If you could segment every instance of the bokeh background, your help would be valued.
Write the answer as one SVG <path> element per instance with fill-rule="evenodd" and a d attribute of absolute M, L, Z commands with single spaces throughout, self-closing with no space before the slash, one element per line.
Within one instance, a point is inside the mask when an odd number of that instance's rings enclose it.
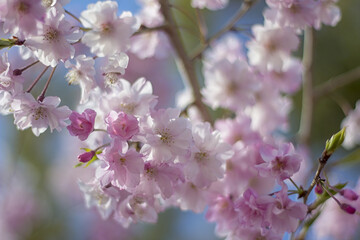
<path fill-rule="evenodd" d="M 95 209 L 87 209 L 77 184 L 78 179 L 88 180 L 94 172 L 91 168 L 73 168 L 77 162 L 76 157 L 80 152 L 78 139 L 69 136 L 66 130 L 52 134 L 48 131 L 36 138 L 30 130 L 18 131 L 13 123 L 13 116 L 0 116 L 0 239 L 8 240 L 15 239 L 106 239 L 187 240 L 218 240 L 214 233 L 214 224 L 207 222 L 204 215 L 172 209 L 160 214 L 158 224 L 138 224 L 127 229 L 109 220 L 103 221 Z M 319 85 L 332 77 L 360 66 L 360 0 L 340 0 L 339 5 L 342 12 L 342 21 L 334 28 L 325 26 L 315 35 L 314 84 Z M 315 160 L 321 153 L 325 140 L 340 128 L 340 124 L 345 115 L 340 105 L 353 108 L 360 95 L 360 81 L 356 81 L 333 94 L 323 97 L 316 103 L 311 142 L 311 158 Z M 176 93 L 184 88 L 173 61 L 168 59 L 160 61 L 152 59 L 143 61 L 131 55 L 126 77 L 132 81 L 141 76 L 145 76 L 153 82 L 155 94 L 160 98 L 160 107 L 174 106 Z M 73 109 L 79 100 L 80 89 L 76 86 L 68 86 L 64 77 L 65 71 L 64 67 L 59 67 L 51 84 L 47 94 L 60 96 L 63 104 Z M 239 7 L 242 1 L 233 0 L 226 9 L 215 12 L 204 10 L 204 16 L 209 26 L 209 34 L 216 32 Z M 263 1 L 259 0 L 250 12 L 237 24 L 246 30 L 238 34 L 245 42 L 249 37 L 251 24 L 262 22 L 262 11 L 265 5 Z M 360 156 L 358 161 L 336 167 L 332 177 L 342 182 L 348 181 L 350 186 L 354 186 L 359 176 Z M 291 131 L 288 137 L 292 138 L 298 129 L 301 109 L 301 92 L 293 96 L 294 108 L 291 114 Z M 88 4 L 97 1 L 91 0 L 73 0 L 64 8 L 78 16 Z M 119 12 L 126 10 L 136 13 L 139 7 L 135 0 L 118 0 Z M 189 52 L 197 46 L 199 40 L 188 32 L 182 31 Z M 194 27 L 187 17 L 178 12 L 176 16 L 187 29 Z M 18 50 L 11 50 L 10 61 L 20 68 L 23 64 L 16 56 Z M 42 68 L 36 65 L 26 76 L 33 80 Z M 176 4 L 190 11 L 190 0 L 176 0 Z M 331 161 L 335 161 L 347 155 L 350 152 L 340 149 Z M 41 84 L 34 91 L 35 95 L 41 91 Z M 201 72 L 201 63 L 198 61 L 196 68 Z M 297 54 L 301 57 L 301 49 Z M 310 234 L 309 239 L 313 239 Z"/>

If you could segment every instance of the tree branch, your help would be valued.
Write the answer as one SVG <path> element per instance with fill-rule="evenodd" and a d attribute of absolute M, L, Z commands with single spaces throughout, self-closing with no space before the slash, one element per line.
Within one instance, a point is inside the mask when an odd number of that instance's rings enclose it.
<path fill-rule="evenodd" d="M 313 88 L 312 73 L 313 53 L 314 43 L 313 28 L 307 27 L 304 33 L 304 39 L 303 62 L 303 68 L 304 66 L 303 75 L 303 87 L 302 104 L 302 108 L 300 124 L 298 135 L 298 141 L 302 144 L 306 146 L 309 144 L 311 132 L 313 112 Z"/>
<path fill-rule="evenodd" d="M 239 10 L 238 11 L 230 21 L 220 30 L 207 40 L 204 44 L 199 47 L 191 57 L 191 59 L 195 59 L 202 55 L 203 52 L 208 48 L 211 43 L 232 29 L 235 25 L 248 11 L 255 3 L 258 0 L 244 0 Z"/>
<path fill-rule="evenodd" d="M 317 86 L 314 90 L 314 99 L 315 101 L 322 97 L 327 95 L 340 88 L 356 81 L 360 79 L 360 66 L 356 68 L 329 79 L 329 80 L 319 86 Z"/>
<path fill-rule="evenodd" d="M 194 103 L 200 111 L 204 120 L 212 123 L 212 119 L 210 114 L 206 106 L 202 101 L 202 97 L 200 92 L 200 88 L 196 74 L 194 66 L 194 62 L 188 56 L 185 50 L 185 47 L 181 40 L 181 36 L 178 30 L 178 26 L 171 12 L 169 2 L 166 0 L 160 0 L 161 7 L 161 11 L 166 21 L 165 31 L 168 35 L 171 42 L 178 56 L 179 60 L 179 71 L 184 73 L 183 75 L 190 84 L 192 88 L 195 100 Z"/>

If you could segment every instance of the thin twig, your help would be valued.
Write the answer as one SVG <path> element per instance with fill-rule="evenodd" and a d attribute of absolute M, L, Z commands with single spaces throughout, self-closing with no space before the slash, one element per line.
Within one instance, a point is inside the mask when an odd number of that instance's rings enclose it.
<path fill-rule="evenodd" d="M 234 16 L 225 26 L 206 41 L 205 44 L 201 45 L 195 52 L 191 57 L 191 59 L 195 59 L 202 55 L 203 52 L 209 47 L 211 43 L 219 38 L 232 29 L 235 25 L 248 11 L 254 4 L 257 0 L 244 0 L 240 8 L 236 14 Z"/>
<path fill-rule="evenodd" d="M 141 34 L 155 31 L 164 30 L 165 26 L 163 25 L 162 25 L 155 27 L 149 28 L 143 25 L 141 25 L 138 31 L 133 34 L 134 35 L 132 36 Z"/>
<path fill-rule="evenodd" d="M 40 74 L 29 87 L 26 91 L 28 94 L 38 82 L 47 70 L 49 67 L 50 66 L 46 66 L 42 72 Z"/>
<path fill-rule="evenodd" d="M 53 76 L 57 66 L 55 66 L 52 71 L 44 87 L 44 88 L 41 93 L 38 97 L 38 101 L 42 102 L 44 100 L 46 91 L 47 91 L 49 85 Z"/>
<path fill-rule="evenodd" d="M 198 26 L 200 34 L 201 43 L 204 44 L 206 43 L 207 29 L 207 27 L 203 16 L 200 10 L 201 9 L 195 8 L 196 17 L 198 24 Z"/>
<path fill-rule="evenodd" d="M 304 66 L 303 75 L 303 84 L 302 105 L 301 118 L 300 122 L 300 126 L 298 134 L 298 139 L 301 144 L 308 146 L 309 144 L 311 132 L 313 112 L 313 91 L 312 70 L 313 56 L 314 42 L 313 29 L 310 27 L 306 27 L 304 34 L 304 39 L 303 62 L 303 68 Z"/>
<path fill-rule="evenodd" d="M 321 156 L 318 161 L 319 161 L 319 164 L 315 175 L 312 181 L 310 186 L 309 187 L 304 193 L 305 193 L 303 197 L 304 199 L 304 203 L 306 204 L 308 198 L 312 190 L 319 181 L 320 179 L 320 175 L 327 162 L 331 155 L 332 154 L 328 154 L 326 150 L 324 150 Z"/>
<path fill-rule="evenodd" d="M 72 17 L 81 24 L 82 24 L 81 20 L 73 14 L 67 10 L 65 10 L 65 14 L 66 13 Z"/>
<path fill-rule="evenodd" d="M 161 11 L 168 25 L 165 30 L 168 35 L 171 42 L 176 52 L 179 59 L 178 64 L 179 62 L 179 72 L 183 73 L 184 77 L 191 85 L 195 100 L 194 102 L 200 111 L 204 120 L 212 123 L 212 119 L 210 114 L 206 106 L 202 101 L 202 97 L 200 92 L 200 88 L 194 66 L 194 61 L 190 60 L 185 50 L 185 47 L 181 40 L 181 36 L 178 31 L 178 27 L 176 22 L 171 12 L 170 7 L 168 0 L 160 0 L 161 7 Z"/>
<path fill-rule="evenodd" d="M 331 93 L 337 89 L 352 83 L 360 79 L 360 66 L 347 72 L 341 74 L 337 76 L 331 78 L 327 81 L 314 89 L 314 100 L 318 100 L 318 99 Z"/>

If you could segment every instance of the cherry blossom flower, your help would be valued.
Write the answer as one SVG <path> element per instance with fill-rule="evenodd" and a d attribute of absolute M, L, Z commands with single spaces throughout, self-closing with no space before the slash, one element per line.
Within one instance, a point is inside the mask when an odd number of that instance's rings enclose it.
<path fill-rule="evenodd" d="M 129 149 L 127 144 L 125 144 L 121 141 L 115 140 L 110 147 L 105 148 L 103 152 L 97 157 L 105 163 L 103 167 L 98 169 L 97 176 L 105 187 L 109 183 L 120 188 L 132 188 L 138 185 L 140 181 L 140 175 L 143 171 L 144 166 L 143 155 L 137 152 L 135 149 L 131 148 Z"/>
<path fill-rule="evenodd" d="M 35 100 L 33 96 L 27 92 L 22 95 L 17 95 L 14 99 L 11 105 L 14 112 L 14 122 L 19 129 L 23 130 L 31 127 L 34 135 L 38 136 L 42 133 L 49 127 L 51 132 L 55 129 L 60 131 L 62 127 L 66 126 L 65 120 L 68 118 L 72 111 L 66 106 L 58 107 L 60 103 L 60 98 L 52 96 L 47 97 L 46 96 L 42 102 Z"/>
<path fill-rule="evenodd" d="M 45 9 L 42 4 L 42 0 L 5 0 L 0 2 L 0 18 L 4 23 L 3 27 L 5 32 L 9 32 L 10 34 L 17 35 L 23 38 L 33 34 L 37 34 L 39 28 L 39 24 L 42 20 L 45 15 Z"/>
<path fill-rule="evenodd" d="M 102 98 L 100 104 L 101 108 L 106 110 L 108 113 L 112 110 L 118 112 L 122 111 L 128 114 L 133 115 L 137 117 L 143 116 L 149 113 L 153 109 L 157 102 L 156 97 L 152 93 L 153 91 L 151 83 L 145 80 L 145 78 L 140 78 L 131 85 L 128 81 L 124 79 L 120 79 L 117 87 L 112 88 L 105 98 Z"/>
<path fill-rule="evenodd" d="M 177 156 L 184 157 L 190 153 L 190 146 L 192 139 L 189 120 L 179 117 L 180 110 L 176 109 L 168 109 L 162 109 L 152 112 L 151 117 L 148 117 L 147 121 L 147 125 L 144 129 L 144 135 L 142 139 L 145 144 L 141 149 L 142 154 L 148 155 L 156 161 L 163 162 L 172 162 Z"/>
<path fill-rule="evenodd" d="M 280 192 L 276 193 L 276 202 L 272 210 L 272 214 L 271 225 L 274 231 L 282 235 L 286 232 L 295 232 L 299 224 L 299 221 L 304 219 L 307 213 L 308 209 L 306 205 L 300 202 L 296 202 L 289 199 L 288 194 L 288 189 L 286 185 L 282 183 L 282 188 Z"/>
<path fill-rule="evenodd" d="M 149 161 L 145 163 L 144 170 L 144 175 L 140 185 L 137 189 L 143 192 L 148 195 L 155 195 L 160 193 L 163 198 L 166 199 L 170 198 L 174 193 L 177 186 L 181 183 L 185 181 L 182 171 L 181 167 L 177 164 L 159 163 L 161 164 L 152 163 Z"/>
<path fill-rule="evenodd" d="M 102 57 L 126 51 L 130 46 L 130 37 L 140 26 L 135 17 L 134 18 L 130 12 L 124 12 L 117 18 L 118 4 L 114 1 L 108 1 L 102 2 L 100 1 L 94 4 L 89 4 L 87 10 L 83 11 L 80 18 L 84 26 L 84 27 L 92 29 L 85 33 L 81 41 L 86 45 L 90 47 L 91 52 L 100 57 Z"/>
<path fill-rule="evenodd" d="M 118 113 L 114 111 L 111 111 L 105 119 L 105 123 L 107 124 L 107 130 L 111 137 L 116 138 L 118 138 L 124 141 L 126 141 L 130 139 L 139 132 L 139 128 L 137 119 L 134 116 L 121 112 Z"/>
<path fill-rule="evenodd" d="M 82 35 L 81 31 L 77 27 L 71 26 L 69 22 L 64 19 L 64 14 L 58 13 L 56 9 L 52 7 L 48 12 L 46 16 L 44 24 L 39 35 L 35 35 L 30 37 L 26 39 L 25 45 L 34 51 L 35 56 L 45 65 L 55 67 L 60 60 L 64 62 L 69 59 L 73 58 L 75 53 L 75 48 L 70 44 L 79 40 Z"/>
<path fill-rule="evenodd" d="M 344 139 L 343 145 L 345 148 L 350 149 L 354 147 L 355 146 L 360 144 L 360 101 L 357 101 L 355 109 L 349 113 L 347 117 L 342 121 L 341 126 L 346 128 L 345 141 Z"/>
<path fill-rule="evenodd" d="M 224 164 L 226 160 L 232 157 L 233 153 L 231 149 L 231 146 L 225 143 L 220 140 L 220 133 L 217 131 L 212 131 L 209 123 L 199 123 L 193 126 L 192 131 L 194 142 L 193 156 L 189 160 L 185 162 L 184 171 L 188 179 L 198 187 L 202 188 L 210 186 L 210 184 L 218 179 L 222 178 L 224 174 Z"/>
<path fill-rule="evenodd" d="M 294 147 L 291 143 L 283 143 L 277 148 L 270 145 L 264 145 L 260 150 L 261 158 L 266 162 L 261 164 L 257 165 L 259 172 L 261 176 L 273 176 L 282 181 L 290 177 L 299 170 L 302 159 L 301 155 L 296 153 Z"/>
<path fill-rule="evenodd" d="M 255 104 L 255 90 L 257 90 L 259 85 L 257 84 L 255 76 L 251 71 L 246 62 L 239 60 L 231 62 L 225 58 L 222 62 L 217 65 L 217 68 L 211 69 L 204 69 L 205 83 L 205 88 L 201 89 L 203 94 L 205 103 L 209 104 L 213 108 L 224 107 L 234 111 L 243 110 L 245 106 Z"/>
<path fill-rule="evenodd" d="M 247 43 L 248 50 L 248 55 L 250 64 L 255 66 L 263 71 L 268 70 L 281 71 L 284 63 L 289 56 L 291 52 L 295 50 L 299 44 L 299 40 L 294 31 L 294 30 L 288 27 L 284 27 L 280 28 L 272 26 L 268 24 L 264 26 L 256 25 L 252 27 L 252 31 L 254 35 L 254 39 Z"/>
<path fill-rule="evenodd" d="M 319 1 L 311 0 L 293 0 L 289 1 L 268 1 L 274 4 L 268 4 L 273 8 L 265 10 L 264 15 L 265 18 L 280 27 L 290 27 L 294 29 L 303 29 L 307 26 L 314 26 L 316 19 L 316 12 Z"/>
<path fill-rule="evenodd" d="M 129 60 L 129 57 L 124 53 L 119 53 L 108 57 L 105 62 L 101 68 L 102 72 L 103 71 L 102 75 L 104 76 L 104 80 L 105 86 L 111 86 L 115 85 L 119 83 L 120 75 L 122 75 L 125 73 L 125 69 L 127 68 Z"/>
<path fill-rule="evenodd" d="M 67 126 L 67 128 L 69 132 L 72 136 L 78 136 L 78 138 L 82 141 L 86 140 L 94 128 L 94 124 L 96 115 L 95 111 L 91 109 L 87 109 L 81 114 L 80 114 L 74 111 L 70 114 L 69 118 L 71 122 L 71 125 Z"/>
<path fill-rule="evenodd" d="M 130 194 L 125 190 L 121 190 L 111 185 L 104 187 L 101 186 L 99 181 L 95 177 L 93 180 L 87 183 L 80 181 L 78 183 L 80 190 L 84 193 L 86 206 L 89 208 L 95 206 L 98 210 L 103 219 L 109 218 L 111 214 L 115 211 L 118 205 L 118 201 L 126 198 Z"/>
<path fill-rule="evenodd" d="M 75 58 L 76 60 L 76 65 L 71 64 L 68 60 L 65 64 L 66 68 L 70 68 L 69 72 L 66 74 L 67 82 L 68 80 L 70 86 L 70 84 L 79 84 L 81 89 L 81 93 L 80 104 L 83 104 L 88 101 L 88 99 L 90 92 L 95 86 L 95 80 L 94 78 L 95 74 L 95 70 L 94 66 L 95 62 L 93 58 L 89 57 L 87 57 L 84 55 L 79 55 Z"/>
<path fill-rule="evenodd" d="M 316 13 L 317 17 L 315 24 L 315 29 L 320 29 L 322 23 L 327 25 L 334 26 L 340 21 L 341 17 L 341 12 L 339 8 L 336 4 L 337 0 L 320 0 L 318 6 L 316 10 L 317 14 Z"/>

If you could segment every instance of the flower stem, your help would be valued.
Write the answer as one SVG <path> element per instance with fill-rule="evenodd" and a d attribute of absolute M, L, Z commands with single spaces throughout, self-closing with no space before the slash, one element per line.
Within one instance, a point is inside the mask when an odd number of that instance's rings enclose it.
<path fill-rule="evenodd" d="M 56 66 L 55 66 L 52 71 L 44 87 L 44 88 L 41 93 L 38 97 L 38 101 L 42 102 L 44 100 L 45 96 L 45 94 L 50 83 L 56 69 Z"/>
<path fill-rule="evenodd" d="M 202 55 L 203 52 L 209 47 L 211 43 L 219 38 L 226 33 L 232 29 L 235 25 L 248 11 L 254 4 L 257 0 L 244 0 L 240 8 L 233 18 L 229 20 L 229 21 L 225 26 L 206 41 L 205 44 L 201 45 L 195 52 L 191 57 L 192 60 L 197 58 Z"/>
<path fill-rule="evenodd" d="M 26 91 L 28 94 L 38 82 L 47 70 L 49 67 L 49 66 L 45 67 L 44 69 L 40 74 L 29 87 Z"/>

